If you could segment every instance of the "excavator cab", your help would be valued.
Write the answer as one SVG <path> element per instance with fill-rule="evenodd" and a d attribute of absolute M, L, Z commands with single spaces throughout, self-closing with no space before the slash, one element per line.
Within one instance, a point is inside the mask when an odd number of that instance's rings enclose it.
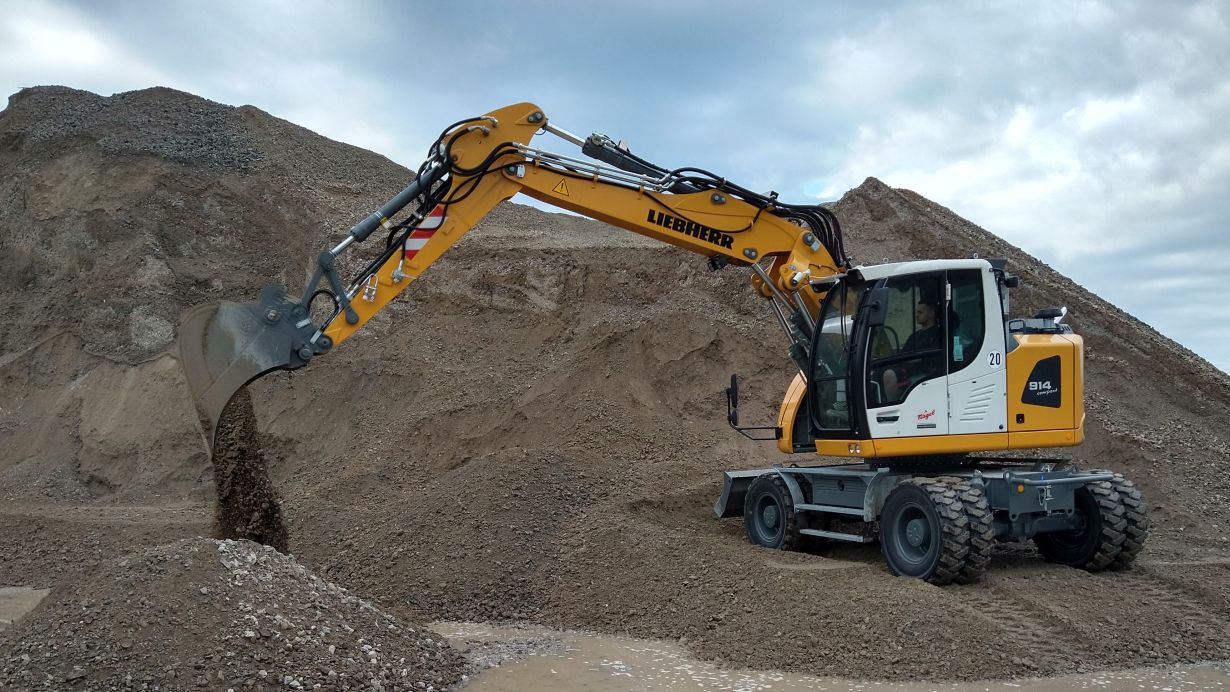
<path fill-rule="evenodd" d="M 981 259 L 910 262 L 853 268 L 828 289 L 816 320 L 806 378 L 808 426 L 790 426 L 795 431 L 807 429 L 812 440 L 783 440 L 783 451 L 798 451 L 799 442 L 814 443 L 817 453 L 886 458 L 1001 450 L 1025 445 L 1012 445 L 1009 428 L 1024 427 L 1032 412 L 1021 411 L 1020 424 L 1009 423 L 1010 382 L 1022 379 L 1017 403 L 1036 408 L 1041 381 L 1033 389 L 1022 378 L 1010 377 L 1009 361 L 1022 361 L 1015 371 L 1029 368 L 1025 357 L 1011 358 L 1027 334 L 1018 336 L 1008 329 L 1003 310 L 1009 277 L 1000 263 Z M 1072 444 L 1083 418 L 1076 390 L 1047 402 L 1060 411 L 1046 411 L 1047 430 L 1061 432 L 1049 445 Z M 1078 379 L 1074 371 L 1080 359 L 1072 352 L 1079 338 L 1069 333 L 1036 340 L 1070 354 L 1057 370 L 1071 372 L 1069 379 Z M 1040 446 L 1036 435 L 1028 440 L 1028 447 Z M 1042 347 L 1028 339 L 1031 351 Z"/>

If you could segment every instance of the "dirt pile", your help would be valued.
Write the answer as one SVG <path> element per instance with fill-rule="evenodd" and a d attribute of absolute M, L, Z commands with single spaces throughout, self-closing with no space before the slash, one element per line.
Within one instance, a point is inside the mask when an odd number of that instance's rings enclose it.
<path fill-rule="evenodd" d="M 768 421 L 793 373 L 769 309 L 749 290 L 745 270 L 706 271 L 702 259 L 599 224 L 510 204 L 502 206 L 352 340 L 303 371 L 263 379 L 251 391 L 258 427 L 299 561 L 411 622 L 442 619 L 530 620 L 556 626 L 683 640 L 696 652 L 729 664 L 858 677 L 966 679 L 1230 658 L 1230 545 L 1227 530 L 1230 388 L 1223 373 L 1020 251 L 934 203 L 870 179 L 836 204 L 852 254 L 865 261 L 979 255 L 1006 257 L 1026 287 L 1015 293 L 1016 313 L 1066 303 L 1087 343 L 1088 442 L 1073 452 L 1079 464 L 1123 471 L 1142 485 L 1156 528 L 1135 570 L 1098 576 L 1044 564 L 1029 547 L 1003 546 L 984 584 L 941 589 L 888 576 L 874 547 L 832 547 L 821 555 L 770 552 L 747 545 L 738 522 L 711 518 L 722 470 L 814 461 L 742 439 L 726 427 L 722 389 L 732 371 L 745 377 L 743 415 L 748 423 Z M 0 117 L 0 163 L 16 173 L 0 183 L 0 251 L 22 279 L 2 274 L 0 297 L 13 305 L 15 328 L 0 337 L 0 477 L 0 539 L 14 548 L 0 560 L 0 580 L 37 586 L 71 584 L 72 576 L 148 541 L 209 531 L 212 480 L 184 386 L 149 314 L 172 324 L 183 306 L 220 299 L 249 300 L 268 279 L 301 285 L 308 258 L 403 184 L 409 173 L 372 154 L 325 140 L 249 108 L 231 109 L 164 89 L 103 98 L 58 88 L 19 93 Z M 193 112 L 257 155 L 223 166 L 142 146 L 118 154 L 100 143 L 131 119 L 141 137 L 181 141 L 175 122 Z M 86 123 L 62 137 L 60 121 Z"/>
<path fill-rule="evenodd" d="M 6 306 L 6 328 L 0 335 L 0 385 L 8 403 L 0 411 L 0 493 L 60 499 L 98 497 L 135 501 L 200 500 L 207 496 L 210 468 L 174 358 L 168 354 L 181 313 L 190 305 L 251 295 L 270 281 L 301 286 L 309 262 L 327 237 L 334 237 L 403 186 L 410 174 L 384 158 L 330 141 L 250 107 L 233 108 L 161 87 L 107 97 L 62 87 L 38 87 L 14 94 L 0 117 L 0 262 L 0 299 Z"/>
<path fill-rule="evenodd" d="M 320 579 L 290 557 L 246 541 L 219 541 L 197 538 L 111 560 L 97 572 L 50 596 L 13 631 L 0 634 L 0 685 L 9 690 L 47 686 L 93 689 L 135 689 L 160 688 L 310 689 L 319 684 L 334 689 L 443 689 L 459 681 L 462 658 L 432 633 L 405 623 L 340 587 Z"/>

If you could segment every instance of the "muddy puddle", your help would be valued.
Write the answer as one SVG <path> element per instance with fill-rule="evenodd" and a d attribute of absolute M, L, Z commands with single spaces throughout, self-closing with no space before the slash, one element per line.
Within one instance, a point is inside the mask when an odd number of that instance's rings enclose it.
<path fill-rule="evenodd" d="M 770 671 L 728 670 L 693 658 L 685 648 L 673 643 L 608 636 L 530 626 L 505 627 L 463 622 L 437 622 L 431 627 L 465 652 L 475 670 L 462 688 L 468 692 L 504 692 L 557 689 L 582 692 L 671 691 L 702 690 L 744 692 L 813 690 L 875 692 L 971 692 L 1087 690 L 1143 690 L 1165 692 L 1230 689 L 1230 663 L 1094 673 L 1043 679 L 964 683 L 881 683 L 791 674 Z"/>
<path fill-rule="evenodd" d="M 7 629 L 15 622 L 35 608 L 48 594 L 50 590 L 27 587 L 0 587 L 0 631 Z"/>

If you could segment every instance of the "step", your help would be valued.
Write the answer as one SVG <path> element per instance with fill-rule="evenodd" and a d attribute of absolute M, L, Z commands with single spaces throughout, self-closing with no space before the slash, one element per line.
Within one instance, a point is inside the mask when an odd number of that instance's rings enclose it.
<path fill-rule="evenodd" d="M 806 535 L 837 540 L 860 543 L 871 543 L 874 539 L 859 534 L 855 534 L 835 532 L 813 529 L 800 529 L 800 533 Z"/>
<path fill-rule="evenodd" d="M 794 509 L 801 511 L 805 511 L 822 512 L 855 516 L 862 518 L 865 511 L 861 508 L 853 508 L 841 506 L 814 504 L 797 504 Z"/>

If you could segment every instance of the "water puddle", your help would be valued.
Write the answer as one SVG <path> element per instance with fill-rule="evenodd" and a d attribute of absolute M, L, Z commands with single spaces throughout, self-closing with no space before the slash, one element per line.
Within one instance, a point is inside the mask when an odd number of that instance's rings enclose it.
<path fill-rule="evenodd" d="M 26 587 L 0 587 L 0 631 L 4 630 L 33 609 L 49 594 L 49 590 Z"/>
<path fill-rule="evenodd" d="M 464 622 L 439 622 L 431 627 L 465 652 L 478 672 L 470 676 L 464 692 L 507 692 L 552 689 L 595 692 L 710 690 L 740 692 L 815 690 L 873 692 L 1022 692 L 1051 692 L 1061 690 L 1143 690 L 1151 692 L 1190 692 L 1198 690 L 1230 689 L 1230 666 L 1214 664 L 1085 674 L 1044 679 L 948 684 L 920 682 L 880 683 L 751 670 L 728 670 L 694 658 L 678 644 L 527 626 L 506 627 Z"/>

